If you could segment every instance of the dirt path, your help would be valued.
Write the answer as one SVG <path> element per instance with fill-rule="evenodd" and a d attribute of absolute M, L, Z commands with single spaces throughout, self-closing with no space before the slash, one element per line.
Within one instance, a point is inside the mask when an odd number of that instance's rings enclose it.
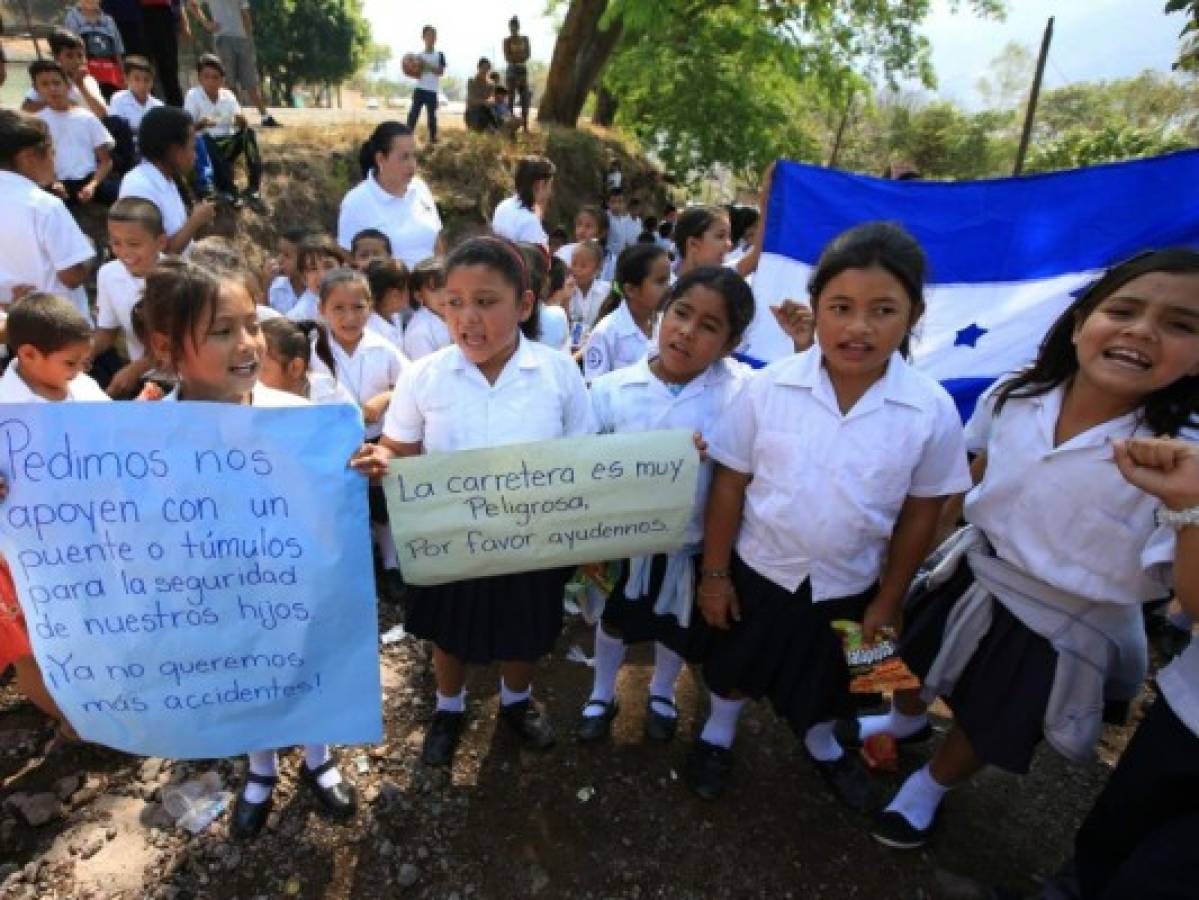
<path fill-rule="evenodd" d="M 342 770 L 357 782 L 365 803 L 355 822 L 341 828 L 324 822 L 294 780 L 300 754 L 288 754 L 269 831 L 248 847 L 227 841 L 227 815 L 194 839 L 172 827 L 157 801 L 163 784 L 215 768 L 232 787 L 238 767 L 232 761 L 170 764 L 81 745 L 41 753 L 48 734 L 34 709 L 18 700 L 10 685 L 0 690 L 0 897 L 136 898 L 394 897 L 397 892 L 428 898 L 617 897 L 975 898 L 982 882 L 1030 890 L 1065 858 L 1073 830 L 1105 778 L 1105 764 L 1071 768 L 1046 751 L 1026 780 L 991 772 L 950 797 L 939 835 L 927 852 L 903 855 L 884 850 L 866 836 L 860 819 L 838 807 L 798 753 L 791 734 L 761 707 L 747 711 L 739 739 L 735 789 L 716 805 L 691 796 L 676 775 L 704 712 L 691 674 L 682 677 L 680 735 L 670 747 L 649 746 L 640 737 L 650 656 L 634 651 L 619 686 L 624 704 L 611 745 L 582 748 L 569 739 L 573 718 L 590 687 L 590 669 L 564 657 L 573 644 L 590 649 L 589 630 L 576 618 L 568 627 L 553 658 L 541 665 L 536 684 L 564 739 L 546 756 L 524 752 L 494 726 L 496 673 L 478 670 L 468 686 L 471 721 L 453 773 L 426 771 L 417 760 L 430 705 L 431 677 L 426 651 L 409 638 L 383 649 L 386 744 L 342 751 Z M 60 809 L 38 828 L 26 824 L 13 802 L 45 791 L 63 800 Z M 1112 729 L 1104 752 L 1110 758 L 1126 737 L 1125 729 Z M 923 762 L 923 753 L 903 757 L 905 771 Z M 384 611 L 382 628 L 395 624 Z"/>

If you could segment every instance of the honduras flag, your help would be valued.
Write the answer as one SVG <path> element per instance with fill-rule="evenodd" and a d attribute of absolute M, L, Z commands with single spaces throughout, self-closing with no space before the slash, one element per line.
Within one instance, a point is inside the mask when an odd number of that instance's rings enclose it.
<path fill-rule="evenodd" d="M 1175 245 L 1199 246 L 1199 151 L 1188 151 L 1160 157 L 1049 174 L 971 182 L 890 181 L 790 162 L 778 163 L 770 191 L 762 258 L 753 282 L 758 306 L 743 354 L 768 363 L 794 351 L 767 308 L 787 298 L 809 303 L 806 284 L 824 246 L 843 231 L 869 220 L 890 220 L 902 224 L 922 245 L 929 259 L 925 313 L 915 332 L 912 350 L 915 365 L 942 382 L 967 418 L 979 394 L 995 379 L 1031 361 L 1050 326 L 1075 297 L 1110 266 L 1141 251 Z"/>

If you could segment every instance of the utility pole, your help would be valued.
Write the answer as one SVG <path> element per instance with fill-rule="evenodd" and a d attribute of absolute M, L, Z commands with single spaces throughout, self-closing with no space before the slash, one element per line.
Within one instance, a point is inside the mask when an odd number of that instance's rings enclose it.
<path fill-rule="evenodd" d="M 1039 97 L 1045 67 L 1053 33 L 1054 17 L 1049 17 L 1045 30 L 1026 112 L 1018 151 L 1013 174 L 1017 176 L 1021 174 L 1024 166 Z"/>

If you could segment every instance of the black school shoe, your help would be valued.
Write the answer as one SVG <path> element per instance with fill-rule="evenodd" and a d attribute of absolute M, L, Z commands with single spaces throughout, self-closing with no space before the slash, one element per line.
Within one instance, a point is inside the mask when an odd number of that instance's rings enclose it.
<path fill-rule="evenodd" d="M 828 762 L 820 761 L 807 754 L 809 760 L 840 801 L 850 808 L 858 812 L 872 812 L 879 807 L 879 799 L 870 775 L 856 753 L 844 752 L 838 759 Z"/>
<path fill-rule="evenodd" d="M 674 702 L 669 698 L 661 696 L 652 696 L 648 697 L 645 723 L 645 737 L 653 742 L 666 743 L 671 741 L 676 733 L 678 722 L 677 718 L 677 708 Z M 657 712 L 653 707 L 654 702 L 673 708 L 676 713 L 674 717 L 663 715 Z"/>
<path fill-rule="evenodd" d="M 852 749 L 862 747 L 862 741 L 860 731 L 860 721 L 857 717 L 837 720 L 834 726 L 834 737 L 842 747 Z M 896 737 L 896 743 L 901 746 L 923 744 L 932 738 L 934 734 L 931 724 L 927 722 L 924 727 L 911 735 L 902 738 Z"/>
<path fill-rule="evenodd" d="M 451 765 L 459 741 L 465 718 L 465 713 L 440 710 L 435 712 L 425 736 L 422 749 L 421 760 L 425 765 L 447 767 Z"/>
<path fill-rule="evenodd" d="M 936 821 L 936 816 L 926 829 L 918 829 L 896 810 L 884 810 L 876 815 L 870 833 L 877 842 L 892 849 L 909 850 L 919 849 L 927 844 Z"/>
<path fill-rule="evenodd" d="M 245 784 L 254 783 L 274 789 L 278 781 L 277 776 L 265 776 L 248 772 L 242 788 L 238 793 L 233 809 L 230 826 L 230 836 L 237 840 L 248 840 L 257 836 L 265 825 L 273 805 L 273 793 L 261 802 L 250 802 L 245 797 Z"/>
<path fill-rule="evenodd" d="M 533 749 L 546 750 L 553 746 L 556 741 L 556 736 L 548 717 L 531 702 L 530 698 L 516 703 L 501 706 L 500 717 L 513 733 Z"/>
<path fill-rule="evenodd" d="M 704 800 L 713 801 L 719 798 L 726 789 L 733 768 L 733 755 L 731 751 L 698 738 L 688 755 L 684 769 L 685 779 L 688 785 L 695 794 Z"/>
<path fill-rule="evenodd" d="M 614 700 L 607 703 L 595 700 L 590 700 L 586 703 L 576 729 L 576 736 L 579 741 L 585 743 L 594 743 L 607 739 L 611 732 L 611 724 L 619 711 L 619 704 Z M 602 708 L 603 712 L 597 716 L 586 716 L 586 710 L 592 707 Z"/>
<path fill-rule="evenodd" d="M 301 781 L 314 793 L 323 809 L 334 819 L 345 820 L 353 817 L 357 809 L 357 794 L 355 788 L 343 778 L 336 784 L 330 787 L 321 786 L 318 780 L 321 775 L 335 767 L 335 760 L 331 758 L 314 770 L 310 770 L 306 763 L 301 765 Z"/>

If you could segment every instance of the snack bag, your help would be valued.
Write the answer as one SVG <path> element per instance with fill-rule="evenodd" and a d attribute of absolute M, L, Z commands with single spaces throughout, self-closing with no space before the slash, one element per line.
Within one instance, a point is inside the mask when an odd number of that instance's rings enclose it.
<path fill-rule="evenodd" d="M 832 627 L 841 636 L 851 679 L 850 688 L 851 693 L 889 693 L 899 690 L 919 687 L 920 681 L 897 654 L 894 633 L 888 630 L 872 644 L 864 644 L 860 624 L 846 620 L 832 621 Z"/>

